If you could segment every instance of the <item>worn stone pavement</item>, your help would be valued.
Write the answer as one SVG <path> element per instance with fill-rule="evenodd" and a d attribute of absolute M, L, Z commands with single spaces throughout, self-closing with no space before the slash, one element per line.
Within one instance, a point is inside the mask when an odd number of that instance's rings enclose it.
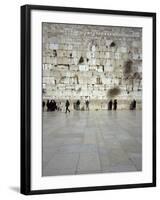
<path fill-rule="evenodd" d="M 120 111 L 74 111 L 66 114 L 62 112 L 43 112 L 43 133 L 42 140 L 43 138 L 42 157 L 42 176 L 66 175 L 81 174 L 106 173 L 121 172 L 127 172 L 142 171 L 142 111 L 126 111 L 122 110 Z"/>

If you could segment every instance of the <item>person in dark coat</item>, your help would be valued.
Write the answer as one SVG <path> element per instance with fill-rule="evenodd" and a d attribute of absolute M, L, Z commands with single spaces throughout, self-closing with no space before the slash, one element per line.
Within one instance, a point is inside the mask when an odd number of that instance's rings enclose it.
<path fill-rule="evenodd" d="M 89 101 L 87 99 L 86 104 L 86 110 L 89 110 Z"/>
<path fill-rule="evenodd" d="M 112 110 L 112 101 L 111 99 L 108 103 L 108 110 Z"/>
<path fill-rule="evenodd" d="M 49 107 L 50 107 L 50 111 L 54 111 L 57 110 L 57 106 L 55 100 L 51 100 Z"/>
<path fill-rule="evenodd" d="M 45 101 L 42 102 L 43 110 L 44 112 L 45 105 Z"/>
<path fill-rule="evenodd" d="M 70 104 L 68 100 L 67 99 L 65 104 L 66 110 L 65 114 L 66 112 L 67 114 L 67 110 L 70 114 L 70 112 L 69 108 Z"/>
<path fill-rule="evenodd" d="M 133 108 L 135 111 L 136 107 L 136 100 L 134 98 L 133 103 Z"/>
<path fill-rule="evenodd" d="M 113 103 L 114 107 L 114 108 L 112 109 L 117 110 L 117 99 L 115 99 Z"/>
<path fill-rule="evenodd" d="M 130 106 L 130 110 L 135 110 L 136 108 L 136 100 L 135 99 L 131 102 Z"/>

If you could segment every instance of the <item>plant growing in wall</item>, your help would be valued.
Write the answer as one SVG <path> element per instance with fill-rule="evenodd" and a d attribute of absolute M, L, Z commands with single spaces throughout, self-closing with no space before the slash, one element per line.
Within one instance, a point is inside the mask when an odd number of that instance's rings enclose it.
<path fill-rule="evenodd" d="M 84 63 L 84 58 L 81 56 L 79 60 L 79 64 L 80 64 Z"/>
<path fill-rule="evenodd" d="M 116 46 L 115 42 L 111 42 L 110 47 L 115 47 Z"/>
<path fill-rule="evenodd" d="M 115 86 L 115 87 L 108 90 L 107 95 L 109 98 L 112 98 L 120 94 L 121 92 L 120 88 L 117 86 Z"/>

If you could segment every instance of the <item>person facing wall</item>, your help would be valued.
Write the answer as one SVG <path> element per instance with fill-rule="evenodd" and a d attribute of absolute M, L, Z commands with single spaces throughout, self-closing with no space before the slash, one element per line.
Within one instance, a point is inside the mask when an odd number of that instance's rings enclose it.
<path fill-rule="evenodd" d="M 108 103 L 108 110 L 112 110 L 112 98 Z"/>
<path fill-rule="evenodd" d="M 112 108 L 115 110 L 117 110 L 117 99 L 115 99 L 113 103 L 114 107 Z"/>

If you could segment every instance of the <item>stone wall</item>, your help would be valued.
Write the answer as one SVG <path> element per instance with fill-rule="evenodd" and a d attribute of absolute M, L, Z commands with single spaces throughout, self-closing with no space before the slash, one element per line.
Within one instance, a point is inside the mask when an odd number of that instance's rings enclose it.
<path fill-rule="evenodd" d="M 107 102 L 111 99 L 118 99 L 118 109 L 128 109 L 132 99 L 137 99 L 137 108 L 141 109 L 142 99 L 142 29 L 140 28 L 103 26 L 83 25 L 63 24 L 43 23 L 42 27 L 43 33 L 43 99 L 54 99 L 57 101 L 63 102 L 67 99 L 69 99 L 72 105 L 78 98 L 81 102 L 81 109 L 86 99 L 90 99 L 90 109 L 107 109 Z"/>

